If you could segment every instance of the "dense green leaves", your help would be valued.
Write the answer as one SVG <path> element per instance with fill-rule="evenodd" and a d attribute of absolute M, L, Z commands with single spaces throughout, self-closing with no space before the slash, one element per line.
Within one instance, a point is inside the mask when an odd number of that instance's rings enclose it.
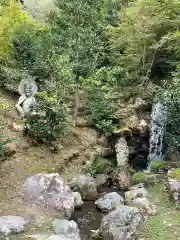
<path fill-rule="evenodd" d="M 114 103 L 104 94 L 103 94 L 102 90 L 97 88 L 96 90 L 95 87 L 91 93 L 90 91 L 88 95 L 87 106 L 87 113 L 88 117 L 92 120 L 95 127 L 104 132 L 111 132 L 116 124 L 117 122 L 117 116 L 115 115 L 116 109 Z"/>
<path fill-rule="evenodd" d="M 170 1 L 140 0 L 136 0 L 131 3 L 121 11 L 120 16 L 122 23 L 117 27 L 113 28 L 109 28 L 109 37 L 112 51 L 111 60 L 115 65 L 119 65 L 125 68 L 131 77 L 130 80 L 134 77 L 134 82 L 130 81 L 131 85 L 143 84 L 150 80 L 149 78 L 153 79 L 158 77 L 163 78 L 167 76 L 172 71 L 179 60 L 179 56 L 175 53 L 176 51 L 175 44 L 172 40 L 172 36 L 179 27 L 180 25 L 180 16 L 178 12 L 180 8 L 180 2 L 176 0 Z M 127 84 L 129 81 L 127 78 Z"/>
<path fill-rule="evenodd" d="M 180 92 L 180 74 L 179 70 L 173 74 L 173 79 L 170 84 L 166 83 L 163 90 L 162 91 L 161 96 L 161 100 L 166 107 L 166 126 L 165 141 L 167 148 L 168 151 L 180 150 L 180 130 L 179 126 L 180 118 L 180 98 L 179 100 Z"/>
<path fill-rule="evenodd" d="M 34 110 L 35 114 L 28 116 L 26 120 L 26 127 L 29 134 L 35 138 L 38 142 L 42 141 L 45 142 L 50 143 L 54 142 L 63 135 L 64 135 L 66 126 L 67 124 L 67 110 L 65 105 L 54 96 L 53 97 L 49 97 L 45 91 L 44 93 L 40 93 L 38 94 L 39 98 L 38 104 L 37 104 L 33 110 Z"/>
<path fill-rule="evenodd" d="M 167 135 L 175 147 L 176 140 L 179 133 L 175 127 L 179 120 L 179 115 L 175 108 L 178 104 L 179 82 L 176 75 L 171 83 L 171 73 L 174 72 L 180 61 L 180 4 L 179 0 L 94 0 L 90 1 L 84 0 L 56 0 L 54 9 L 48 16 L 48 21 L 41 24 L 31 19 L 13 0 L 1 1 L 0 14 L 1 23 L 0 32 L 0 52 L 3 60 L 0 69 L 1 85 L 11 90 L 16 90 L 21 79 L 34 78 L 38 84 L 40 91 L 45 91 L 48 96 L 56 96 L 56 106 L 57 122 L 60 121 L 59 113 L 63 103 L 71 107 L 75 105 L 74 118 L 78 115 L 81 89 L 82 100 L 87 103 L 85 112 L 97 128 L 104 132 L 110 131 L 117 122 L 116 111 L 116 96 L 121 96 L 137 94 L 150 82 L 155 83 L 161 86 L 165 79 L 168 84 L 168 91 L 173 97 L 175 104 L 167 103 L 169 109 L 168 116 Z M 39 136 L 46 131 L 42 125 L 35 124 L 35 120 L 31 119 L 34 133 L 40 129 Z M 50 103 L 41 99 L 39 106 L 49 115 Z M 17 15 L 16 19 L 9 16 Z"/>

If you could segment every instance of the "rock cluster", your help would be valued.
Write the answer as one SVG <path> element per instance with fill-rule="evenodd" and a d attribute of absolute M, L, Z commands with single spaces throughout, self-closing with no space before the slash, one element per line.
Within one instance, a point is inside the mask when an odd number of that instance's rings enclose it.
<path fill-rule="evenodd" d="M 157 209 L 155 205 L 150 203 L 149 198 L 148 200 L 149 195 L 146 189 L 145 189 L 143 184 L 137 184 L 139 185 L 132 186 L 130 190 L 131 191 L 126 192 L 126 198 L 127 202 L 128 202 L 140 208 L 141 211 L 142 209 L 144 213 L 150 215 L 156 215 L 157 213 Z"/>
<path fill-rule="evenodd" d="M 27 178 L 27 179 L 22 187 L 22 196 L 24 200 L 31 204 L 34 204 L 46 209 L 50 208 L 58 212 L 63 217 L 60 219 L 55 219 L 52 225 L 54 232 L 52 233 L 33 235 L 29 237 L 39 240 L 81 240 L 80 231 L 76 222 L 68 220 L 76 207 L 81 207 L 83 204 L 82 198 L 85 200 L 94 199 L 96 206 L 103 212 L 107 214 L 102 219 L 99 229 L 94 230 L 94 235 L 99 235 L 106 240 L 131 240 L 135 238 L 139 226 L 146 221 L 148 215 L 153 215 L 157 213 L 156 207 L 150 203 L 148 197 L 149 195 L 143 184 L 140 184 L 135 186 L 129 187 L 129 191 L 125 192 L 125 198 L 116 192 L 107 193 L 103 196 L 97 199 L 98 193 L 97 189 L 98 181 L 89 174 L 80 174 L 74 177 L 73 181 L 67 185 L 61 177 L 56 173 L 49 174 L 43 173 L 39 173 Z M 25 231 L 30 222 L 30 221 L 18 216 L 2 216 L 0 219 L 0 234 L 6 236 L 12 233 L 19 233 Z M 105 182 L 105 176 L 101 176 Z M 130 205 L 124 205 L 125 202 Z"/>

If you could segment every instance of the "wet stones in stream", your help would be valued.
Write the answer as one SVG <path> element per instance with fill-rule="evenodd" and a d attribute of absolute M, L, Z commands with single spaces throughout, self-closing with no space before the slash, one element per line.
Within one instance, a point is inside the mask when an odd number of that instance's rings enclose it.
<path fill-rule="evenodd" d="M 130 187 L 130 191 L 126 192 L 120 191 L 118 186 L 112 186 L 101 188 L 97 185 L 96 179 L 89 175 L 84 175 L 82 174 L 74 178 L 73 182 L 67 186 L 58 174 L 48 174 L 40 173 L 28 178 L 23 186 L 23 198 L 28 201 L 39 204 L 40 202 L 42 207 L 50 207 L 57 211 L 61 218 L 61 212 L 64 219 L 57 219 L 53 224 L 54 232 L 44 239 L 53 240 L 90 240 L 94 239 L 94 234 L 100 234 L 104 240 L 123 240 L 134 239 L 134 237 L 140 224 L 144 222 L 148 213 L 140 210 L 141 208 L 132 205 L 135 204 L 145 206 L 148 211 L 150 205 L 148 199 L 147 201 L 148 194 L 147 190 L 141 185 Z M 124 204 L 132 204 L 130 207 Z M 82 201 L 81 196 L 83 197 L 84 203 Z M 69 222 L 66 218 L 69 218 Z"/>
<path fill-rule="evenodd" d="M 113 192 L 106 194 L 101 198 L 95 201 L 96 206 L 104 212 L 109 212 L 116 208 L 119 204 L 120 205 L 124 203 L 124 198 L 117 193 L 116 192 Z"/>
<path fill-rule="evenodd" d="M 100 227 L 103 218 L 106 214 L 104 213 L 109 211 L 111 211 L 110 210 L 102 212 L 103 209 L 98 209 L 97 205 L 96 205 L 98 200 L 107 199 L 109 199 L 110 204 L 108 208 L 114 209 L 114 207 L 113 203 L 116 203 L 110 201 L 112 200 L 110 196 L 115 196 L 117 201 L 117 205 L 124 201 L 124 194 L 116 188 L 110 187 L 112 188 L 105 188 L 99 189 L 99 192 L 97 197 L 97 201 L 91 200 L 93 201 L 84 201 L 82 208 L 78 209 L 76 209 L 73 214 L 72 212 L 71 219 L 73 220 L 77 223 L 80 230 L 81 240 L 92 240 L 93 238 L 94 232 L 91 230 L 98 230 Z"/>
<path fill-rule="evenodd" d="M 77 223 L 80 230 L 81 240 L 92 240 L 92 231 L 90 230 L 98 229 L 100 226 L 104 214 L 96 209 L 96 206 L 94 201 L 85 201 L 84 204 L 81 209 L 77 209 L 73 214 L 72 212 L 71 219 L 73 220 Z"/>
<path fill-rule="evenodd" d="M 57 235 L 63 238 L 63 237 L 66 238 L 74 240 L 81 240 L 79 231 L 78 226 L 76 222 L 72 220 L 73 221 L 69 221 L 65 219 L 56 219 L 55 221 L 54 219 L 53 226 L 54 230 L 56 234 Z"/>

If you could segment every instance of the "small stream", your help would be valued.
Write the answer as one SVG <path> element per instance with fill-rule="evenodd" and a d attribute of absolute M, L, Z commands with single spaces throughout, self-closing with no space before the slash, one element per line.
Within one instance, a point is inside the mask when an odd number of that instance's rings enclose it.
<path fill-rule="evenodd" d="M 92 240 L 92 234 L 91 230 L 95 230 L 99 229 L 103 216 L 107 214 L 102 212 L 96 208 L 95 201 L 84 201 L 83 207 L 79 209 L 76 209 L 73 214 L 72 212 L 71 220 L 73 220 L 77 223 L 80 230 L 81 239 L 84 240 Z M 110 188 L 105 187 L 107 188 L 100 189 L 97 198 L 98 199 L 103 196 L 107 193 L 113 192 L 117 192 L 119 194 L 124 197 L 124 192 L 120 191 L 118 188 L 114 187 L 108 187 Z"/>
<path fill-rule="evenodd" d="M 73 220 L 77 223 L 80 230 L 81 239 L 84 240 L 92 240 L 92 234 L 91 229 L 95 230 L 99 228 L 101 223 L 102 218 L 104 214 L 96 209 L 96 206 L 94 201 L 85 201 L 83 207 L 80 209 L 75 210 L 71 217 L 71 220 Z"/>

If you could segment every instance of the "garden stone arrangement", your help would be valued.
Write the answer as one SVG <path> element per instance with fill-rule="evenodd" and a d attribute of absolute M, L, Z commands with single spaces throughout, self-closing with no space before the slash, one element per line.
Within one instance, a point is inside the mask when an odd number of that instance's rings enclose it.
<path fill-rule="evenodd" d="M 58 173 L 47 174 L 45 173 L 38 173 L 38 174 L 28 177 L 22 187 L 22 198 L 30 204 L 34 204 L 46 211 L 53 210 L 62 218 L 56 219 L 51 223 L 55 233 L 38 233 L 30 235 L 33 239 L 46 239 L 48 240 L 53 239 L 82 240 L 81 231 L 75 221 L 71 220 L 71 214 L 76 210 L 74 209 L 83 207 L 83 203 L 79 192 L 74 192 L 64 181 Z M 130 190 L 125 193 L 125 199 L 117 192 L 106 193 L 103 197 L 98 198 L 98 193 L 96 189 L 96 201 L 91 199 L 103 213 L 99 229 L 92 229 L 92 238 L 95 231 L 96 237 L 101 236 L 105 239 L 112 239 L 116 240 L 129 239 L 134 239 L 137 233 L 139 226 L 147 220 L 148 215 L 152 215 L 157 213 L 155 206 L 151 204 L 148 198 L 148 193 L 142 184 L 131 186 Z M 31 228 L 31 221 L 18 216 L 2 216 L 0 219 L 0 233 L 5 236 L 12 234 L 17 234 L 22 232 L 26 232 L 28 228 Z M 76 184 L 74 185 L 75 179 L 79 179 L 79 177 L 73 179 L 73 185 L 71 181 L 71 185 L 73 190 L 75 186 L 78 186 L 78 190 L 83 194 L 84 201 L 87 201 L 96 188 L 96 184 L 90 174 L 82 175 L 83 182 L 76 181 Z M 128 205 L 124 205 L 125 201 Z M 93 183 L 93 189 L 92 187 L 91 182 Z"/>

